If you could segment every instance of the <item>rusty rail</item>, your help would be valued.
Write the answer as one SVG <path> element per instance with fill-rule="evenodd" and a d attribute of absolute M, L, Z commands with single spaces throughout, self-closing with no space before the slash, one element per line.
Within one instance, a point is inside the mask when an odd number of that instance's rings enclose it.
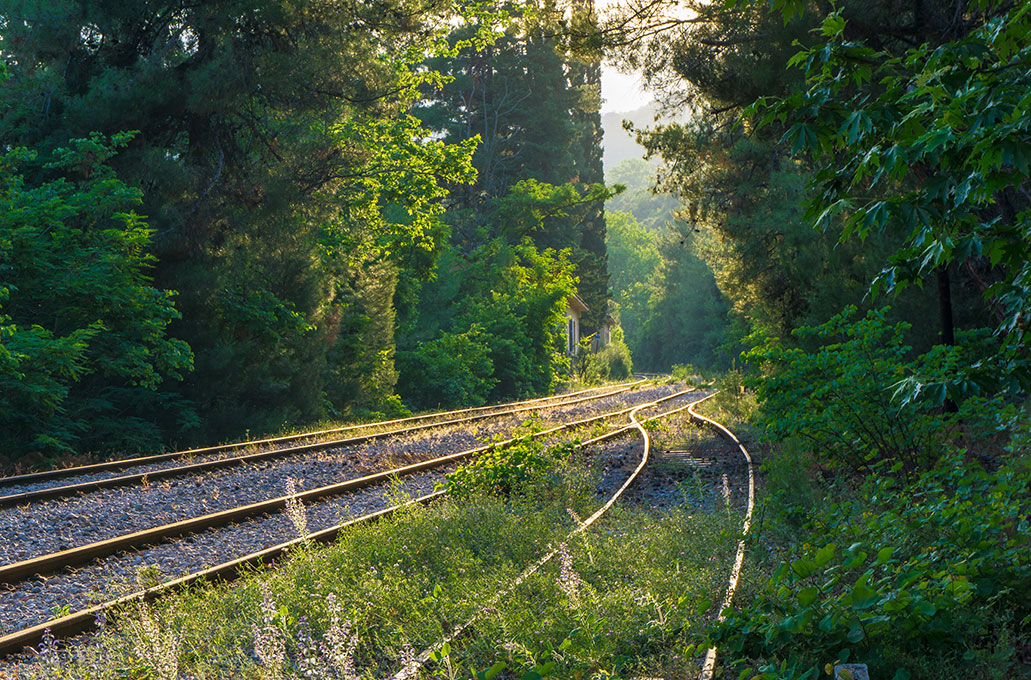
<path fill-rule="evenodd" d="M 346 527 L 384 517 L 407 505 L 426 502 L 440 497 L 446 491 L 437 491 L 404 504 L 389 507 L 311 534 L 213 567 L 189 574 L 150 588 L 0 637 L 0 657 L 8 656 L 39 644 L 47 631 L 56 637 L 64 637 L 94 630 L 98 614 L 135 601 L 151 600 L 180 588 L 202 581 L 232 581 L 247 567 L 271 563 L 305 540 L 324 542 L 332 541 Z M 138 537 L 149 532 L 137 532 L 125 536 L 11 565 L 0 569 L 0 583 L 9 583 L 40 571 L 32 565 L 51 571 L 102 556 L 106 556 L 125 548 L 140 545 L 132 541 L 122 542 L 129 537 Z M 568 423 L 529 435 L 535 438 L 627 413 L 635 414 L 642 409 L 653 407 L 693 392 L 692 388 L 644 404 Z M 510 439 L 501 442 L 365 477 L 351 483 L 375 478 L 380 481 L 406 470 L 423 469 L 474 455 L 497 447 L 510 445 L 519 439 Z M 285 506 L 286 499 L 296 498 L 302 500 L 330 495 L 324 491 L 350 483 L 349 482 L 313 490 L 215 514 L 221 515 L 259 506 L 266 506 L 261 510 L 254 510 L 255 515 Z M 149 542 L 184 534 L 174 528 L 178 524 L 192 523 L 204 518 L 193 519 L 153 529 Z M 581 447 L 588 446 L 637 428 L 631 424 L 582 443 Z M 651 420 L 684 410 L 688 405 L 645 420 Z M 220 520 L 221 525 L 236 519 Z M 70 553 L 78 553 L 70 561 Z M 364 487 L 375 482 L 365 481 Z"/>
<path fill-rule="evenodd" d="M 617 395 L 629 391 L 636 382 L 613 391 L 547 405 L 537 404 L 506 410 L 373 433 L 354 437 L 273 449 L 266 451 L 195 463 L 146 472 L 107 478 L 0 496 L 0 508 L 10 507 L 43 500 L 66 497 L 98 490 L 151 482 L 159 480 L 296 455 L 308 452 L 353 445 L 385 437 L 402 435 L 431 428 L 444 427 L 546 408 L 558 408 Z M 86 468 L 68 468 L 82 470 Z"/>
<path fill-rule="evenodd" d="M 340 495 L 379 483 L 387 482 L 392 478 L 411 474 L 461 460 L 482 452 L 511 445 L 519 439 L 513 438 L 507 440 L 317 488 L 163 525 L 127 534 L 58 552 L 51 553 L 0 567 L 0 585 L 16 583 L 34 575 L 52 573 L 63 568 L 83 564 L 97 558 L 107 557 L 123 550 L 135 548 L 225 525 L 241 520 L 282 510 L 292 500 L 308 501 Z M 529 435 L 531 439 L 628 413 L 639 406 L 620 410 L 567 423 Z M 693 390 L 689 389 L 654 401 L 639 407 L 644 408 L 677 398 Z"/>
<path fill-rule="evenodd" d="M 364 423 L 285 436 L 233 443 L 109 461 L 93 464 L 11 476 L 0 477 L 0 487 L 20 485 L 105 471 L 115 470 L 183 458 L 213 454 L 268 444 L 279 444 L 357 430 L 388 426 L 496 409 L 506 409 L 576 396 L 607 389 L 620 388 L 628 389 L 643 383 L 647 379 L 640 379 L 636 381 L 586 389 L 564 394 L 493 405 L 437 412 L 397 419 Z"/>

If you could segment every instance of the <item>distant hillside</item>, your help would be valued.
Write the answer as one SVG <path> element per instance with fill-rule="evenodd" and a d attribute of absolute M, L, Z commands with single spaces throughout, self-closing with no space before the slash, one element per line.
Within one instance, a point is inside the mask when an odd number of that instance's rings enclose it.
<path fill-rule="evenodd" d="M 637 144 L 633 137 L 624 130 L 622 126 L 623 120 L 630 120 L 638 128 L 650 127 L 656 124 L 655 116 L 658 111 L 658 104 L 653 101 L 638 109 L 624 112 L 611 112 L 603 115 L 602 120 L 604 150 L 603 161 L 606 174 L 622 161 L 631 158 L 642 158 L 644 153 L 643 147 Z M 667 122 L 672 119 L 664 117 L 662 122 Z"/>
<path fill-rule="evenodd" d="M 657 108 L 653 102 L 637 110 L 626 112 L 612 112 L 604 114 L 602 118 L 602 126 L 604 133 L 604 148 L 603 163 L 606 174 L 623 160 L 631 158 L 639 158 L 643 156 L 644 150 L 622 126 L 622 120 L 631 120 L 635 126 L 647 126 L 654 123 L 654 118 Z"/>

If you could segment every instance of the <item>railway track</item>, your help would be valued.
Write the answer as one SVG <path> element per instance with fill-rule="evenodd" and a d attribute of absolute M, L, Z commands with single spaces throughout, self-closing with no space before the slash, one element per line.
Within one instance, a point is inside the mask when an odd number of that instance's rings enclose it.
<path fill-rule="evenodd" d="M 411 476 L 457 462 L 494 447 L 511 445 L 514 438 L 495 443 L 338 483 L 229 510 L 124 535 L 0 567 L 0 583 L 12 586 L 36 574 L 53 573 L 100 558 L 109 558 L 119 552 L 206 530 L 284 509 L 289 501 L 311 501 L 337 496 L 406 476 Z M 0 638 L 0 655 L 7 655 L 38 643 L 45 629 L 49 628 L 54 635 L 69 635 L 88 629 L 97 612 L 125 602 L 125 597 L 93 607 L 88 607 L 68 616 L 31 626 Z M 173 588 L 204 579 L 224 578 L 246 565 L 271 561 L 296 544 L 295 540 L 249 554 L 192 574 L 175 578 L 157 587 L 134 593 L 126 597 L 154 597 Z M 533 438 L 540 438 L 647 408 L 653 408 L 693 391 L 685 390 L 642 404 L 562 424 L 533 434 Z M 359 521 L 369 521 L 397 508 L 387 508 L 313 533 L 308 538 L 312 540 L 331 540 L 344 527 Z M 631 428 L 621 427 L 605 436 L 616 436 Z M 435 494 L 423 494 L 419 498 L 420 502 L 434 498 Z"/>
<path fill-rule="evenodd" d="M 728 428 L 714 420 L 696 413 L 695 407 L 715 395 L 711 395 L 694 404 L 688 409 L 693 419 L 714 429 L 718 435 L 735 445 L 746 461 L 748 484 L 748 490 L 746 510 L 741 529 L 741 536 L 736 549 L 735 556 L 724 597 L 717 614 L 717 620 L 721 621 L 725 619 L 725 611 L 731 606 L 739 581 L 744 558 L 745 542 L 751 526 L 755 500 L 755 477 L 752 457 L 744 445 Z M 699 680 L 713 680 L 718 649 L 714 647 L 707 650 Z"/>
<path fill-rule="evenodd" d="M 279 498 L 286 493 L 287 480 L 294 479 L 296 491 L 310 491 L 448 454 L 473 449 L 524 426 L 545 427 L 646 402 L 675 391 L 669 386 L 643 388 L 596 400 L 534 412 L 529 421 L 526 414 L 497 418 L 472 425 L 442 428 L 281 459 L 217 470 L 144 485 L 101 490 L 72 497 L 44 500 L 0 510 L 0 535 L 8 539 L 0 543 L 0 567 L 128 534 Z M 0 602 L 0 628 L 3 624 L 3 608 Z"/>
<path fill-rule="evenodd" d="M 631 424 L 582 443 L 581 447 L 587 447 L 635 430 L 640 432 L 642 440 L 642 454 L 639 462 L 620 487 L 589 517 L 579 523 L 577 527 L 566 536 L 565 542 L 569 542 L 576 536 L 586 531 L 612 508 L 611 507 L 623 496 L 645 468 L 648 462 L 652 439 L 643 424 L 648 421 L 670 416 L 689 409 L 701 399 L 689 404 L 643 420 L 637 418 L 638 412 L 647 406 L 642 406 L 631 409 L 629 415 Z M 495 607 L 505 598 L 510 597 L 514 590 L 553 559 L 559 552 L 559 548 L 552 548 L 522 572 L 505 588 L 501 589 L 469 619 L 453 629 L 449 635 L 423 651 L 391 677 L 391 680 L 412 680 L 433 655 L 460 636 L 489 610 Z"/>
<path fill-rule="evenodd" d="M 433 428 L 454 426 L 548 408 L 556 408 L 603 399 L 624 393 L 642 384 L 644 380 L 634 382 L 502 405 L 436 413 L 401 419 L 287 436 L 108 462 L 36 473 L 0 478 L 0 487 L 42 484 L 77 476 L 86 476 L 133 467 L 148 466 L 200 457 L 216 456 L 204 461 L 147 470 L 143 472 L 91 479 L 77 483 L 48 486 L 0 496 L 0 509 L 48 499 L 62 498 L 102 489 L 143 484 L 191 474 L 202 474 L 214 470 L 352 445 L 392 436 L 400 436 Z M 388 427 L 408 423 L 406 427 L 370 432 L 357 436 L 300 444 L 294 442 L 363 429 Z M 263 446 L 272 448 L 251 453 L 224 456 L 235 452 Z"/>
<path fill-rule="evenodd" d="M 727 587 L 717 618 L 723 620 L 725 611 L 731 604 L 737 588 L 744 557 L 745 539 L 750 529 L 754 505 L 755 485 L 753 465 L 751 456 L 745 447 L 731 431 L 721 424 L 696 412 L 696 408 L 714 395 L 710 395 L 644 421 L 670 416 L 685 410 L 693 422 L 713 429 L 718 436 L 732 443 L 744 457 L 747 471 L 747 498 L 745 515 Z M 553 548 L 524 570 L 506 587 L 501 589 L 469 619 L 453 629 L 450 634 L 419 654 L 392 676 L 390 680 L 413 680 L 434 654 L 453 642 L 486 613 L 512 594 L 520 585 L 559 554 L 559 548 Z M 638 464 L 621 485 L 596 512 L 582 522 L 567 535 L 564 542 L 568 543 L 577 535 L 586 531 L 612 507 L 641 475 L 648 463 L 651 446 L 651 438 L 644 425 L 636 416 L 639 409 L 635 409 L 630 412 L 631 425 L 583 443 L 585 447 L 635 429 L 640 431 L 642 439 L 642 454 Z M 703 662 L 699 680 L 712 680 L 714 676 L 717 650 L 710 647 Z"/>

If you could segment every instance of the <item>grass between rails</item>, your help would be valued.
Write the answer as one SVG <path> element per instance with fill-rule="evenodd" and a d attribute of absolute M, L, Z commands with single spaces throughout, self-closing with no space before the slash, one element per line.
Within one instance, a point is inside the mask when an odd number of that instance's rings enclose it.
<path fill-rule="evenodd" d="M 509 484 L 507 496 L 475 490 L 429 507 L 417 507 L 378 524 L 352 528 L 328 549 L 300 549 L 276 572 L 255 571 L 233 586 L 203 587 L 115 616 L 94 642 L 67 656 L 46 649 L 31 672 L 45 678 L 385 678 L 399 670 L 413 654 L 440 641 L 551 547 L 561 544 L 580 518 L 589 515 L 603 501 L 595 493 L 600 474 L 597 464 L 562 447 L 537 448 L 518 460 L 546 458 L 548 465 L 530 465 L 530 474 Z M 694 497 L 674 511 L 660 514 L 643 505 L 619 505 L 592 530 L 566 544 L 561 555 L 490 610 L 421 672 L 422 677 L 486 677 L 493 666 L 497 678 L 629 678 L 641 676 L 691 677 L 697 669 L 698 642 L 708 606 L 723 587 L 740 516 L 725 509 L 717 492 L 709 499 Z M 660 434 L 671 448 L 682 427 L 668 427 Z"/>

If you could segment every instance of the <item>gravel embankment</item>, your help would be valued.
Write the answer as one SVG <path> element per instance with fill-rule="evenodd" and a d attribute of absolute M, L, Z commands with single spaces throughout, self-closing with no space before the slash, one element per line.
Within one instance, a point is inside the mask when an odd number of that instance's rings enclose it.
<path fill-rule="evenodd" d="M 6 486 L 0 489 L 0 497 L 36 491 L 73 484 L 104 480 L 126 475 L 138 475 L 182 466 L 232 458 L 302 445 L 355 438 L 374 433 L 384 433 L 394 430 L 415 427 L 432 426 L 432 421 L 428 420 L 424 423 L 416 422 L 385 426 L 380 426 L 373 423 L 361 426 L 357 429 L 335 434 L 318 434 L 285 443 L 272 442 L 227 450 L 214 451 L 209 453 L 191 455 L 145 464 L 130 464 L 121 469 L 103 470 L 67 477 Z M 475 421 L 463 427 L 476 428 L 480 422 L 489 421 L 488 417 L 482 421 Z M 524 418 L 533 414 L 532 410 L 516 415 Z M 549 406 L 552 402 L 546 402 L 541 409 L 558 408 Z M 568 400 L 582 399 L 592 395 L 581 395 Z M 454 417 L 461 418 L 478 414 L 467 414 Z M 499 405 L 495 408 L 502 411 L 505 406 Z M 556 396 L 555 400 L 561 400 L 562 396 Z M 451 419 L 442 417 L 441 421 Z"/>
<path fill-rule="evenodd" d="M 51 504 L 50 513 L 36 507 L 11 509 L 0 514 L 9 551 L 30 544 L 36 546 L 56 544 L 55 550 L 86 542 L 82 536 L 113 535 L 174 520 L 176 514 L 191 516 L 241 504 L 234 499 L 257 500 L 246 493 L 275 497 L 284 493 L 283 480 L 292 475 L 305 489 L 320 485 L 319 475 L 355 476 L 380 462 L 397 463 L 477 446 L 479 442 L 467 433 L 435 431 L 413 442 L 384 440 L 356 447 L 358 451 L 320 452 L 310 460 L 277 461 L 245 470 L 223 471 L 200 480 L 175 480 L 147 489 L 116 489 Z M 179 576 L 290 540 L 298 535 L 287 514 L 281 512 L 92 562 L 86 566 L 10 586 L 0 599 L 0 632 L 10 632 L 48 620 L 61 607 L 77 610 L 137 588 L 136 577 L 144 568 L 149 584 Z M 308 505 L 308 531 L 319 531 L 349 518 L 385 507 L 385 484 Z M 544 412 L 544 422 L 569 421 L 651 400 L 676 390 L 656 387 L 600 402 L 590 402 L 555 413 Z M 429 492 L 446 470 L 416 474 L 402 480 L 400 490 L 414 497 Z M 490 436 L 509 431 L 519 422 L 486 426 L 476 436 Z M 628 446 L 626 437 L 592 448 L 592 453 Z M 13 526 L 36 526 L 37 535 L 21 534 Z M 572 433 L 557 433 L 549 441 L 570 440 Z"/>
<path fill-rule="evenodd" d="M 735 445 L 718 436 L 709 426 L 692 423 L 686 411 L 667 419 L 665 428 L 653 435 L 649 463 L 624 498 L 626 502 L 662 511 L 686 505 L 697 511 L 711 511 L 725 508 L 728 500 L 733 510 L 743 510 L 747 503 L 747 468 L 744 459 Z M 617 452 L 611 462 L 606 462 L 602 480 L 598 488 L 599 495 L 610 495 L 640 461 L 640 444 L 634 440 L 633 446 Z"/>
<path fill-rule="evenodd" d="M 285 495 L 287 479 L 295 479 L 298 490 L 312 489 L 393 467 L 474 448 L 499 435 L 508 435 L 537 412 L 546 426 L 596 415 L 653 400 L 676 391 L 666 386 L 638 390 L 591 402 L 488 420 L 465 427 L 439 428 L 337 448 L 162 481 L 146 486 L 123 487 L 93 491 L 82 495 L 0 510 L 0 565 L 11 563 L 132 532 Z"/>
<path fill-rule="evenodd" d="M 297 529 L 285 511 L 241 523 L 215 529 L 93 562 L 81 568 L 64 571 L 46 578 L 34 579 L 9 588 L 0 601 L 0 618 L 4 632 L 18 630 L 51 619 L 54 611 L 64 607 L 74 611 L 138 589 L 141 573 L 149 585 L 174 578 L 291 540 L 297 536 Z M 386 507 L 389 501 L 384 495 L 389 485 L 380 485 L 306 506 L 307 530 L 313 532 L 332 526 L 348 519 Z M 440 470 L 413 475 L 402 480 L 398 491 L 413 497 L 428 493 L 454 465 Z M 612 460 L 616 452 L 633 450 L 635 433 L 593 446 L 586 454 Z M 581 432 L 560 432 L 546 438 L 547 443 L 551 444 L 587 436 Z M 665 405 L 649 410 L 645 414 L 670 408 Z"/>

